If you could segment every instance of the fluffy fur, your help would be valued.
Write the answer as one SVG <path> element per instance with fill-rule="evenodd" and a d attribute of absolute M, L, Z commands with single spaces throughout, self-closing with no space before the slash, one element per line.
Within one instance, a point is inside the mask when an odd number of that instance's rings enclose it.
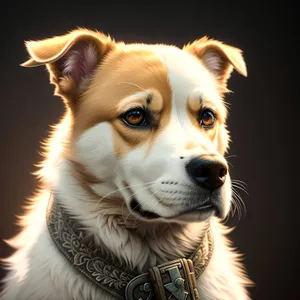
<path fill-rule="evenodd" d="M 53 128 L 51 135 L 44 145 L 45 158 L 36 174 L 40 182 L 39 189 L 31 199 L 26 214 L 20 219 L 21 233 L 7 242 L 17 250 L 13 255 L 3 261 L 9 272 L 4 280 L 5 286 L 1 294 L 1 300 L 99 299 L 104 300 L 115 299 L 78 273 L 59 252 L 49 236 L 45 221 L 45 214 L 51 190 L 58 194 L 58 199 L 71 214 L 75 215 L 88 232 L 93 234 L 98 246 L 115 255 L 130 268 L 144 272 L 151 266 L 184 256 L 197 246 L 207 222 L 211 224 L 215 245 L 211 261 L 197 282 L 201 300 L 246 300 L 250 298 L 246 289 L 251 283 L 240 261 L 240 256 L 231 246 L 226 236 L 229 230 L 215 214 L 201 214 L 180 215 L 184 207 L 196 201 L 206 201 L 208 195 L 193 183 L 187 175 L 184 168 L 186 162 L 196 155 L 214 155 L 226 163 L 223 156 L 228 147 L 229 136 L 226 127 L 227 112 L 223 100 L 224 94 L 227 90 L 227 81 L 233 68 L 246 76 L 246 69 L 240 50 L 206 38 L 187 45 L 183 50 L 173 46 L 117 43 L 101 33 L 78 29 L 64 36 L 46 40 L 26 43 L 30 58 L 24 65 L 29 67 L 46 64 L 50 74 L 50 80 L 56 87 L 56 94 L 62 97 L 66 105 L 66 114 L 59 124 Z M 132 107 L 147 105 L 159 122 L 158 127 L 148 132 L 126 127 L 120 119 L 120 114 Z M 210 195 L 220 204 L 221 218 L 226 218 L 231 206 L 231 184 L 229 174 L 223 186 Z M 199 127 L 195 113 L 204 105 L 217 111 L 217 122 L 214 128 L 206 131 Z M 149 221 L 135 214 L 130 208 L 130 202 L 134 194 L 143 209 L 159 214 L 161 219 Z M 167 196 L 176 193 L 183 196 Z"/>

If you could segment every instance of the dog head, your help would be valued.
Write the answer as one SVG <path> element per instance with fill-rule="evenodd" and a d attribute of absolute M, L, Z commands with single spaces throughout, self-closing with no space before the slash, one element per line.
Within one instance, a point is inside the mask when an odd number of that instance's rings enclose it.
<path fill-rule="evenodd" d="M 210 215 L 216 215 L 221 218 L 225 217 L 230 209 L 231 195 L 231 183 L 227 164 L 224 155 L 228 147 L 229 136 L 226 127 L 227 112 L 223 99 L 224 95 L 227 91 L 227 81 L 234 69 L 246 77 L 246 67 L 240 50 L 205 37 L 185 46 L 181 49 L 174 46 L 118 43 L 102 33 L 79 29 L 65 35 L 40 41 L 32 41 L 25 43 L 31 58 L 22 66 L 30 67 L 46 65 L 50 73 L 50 80 L 56 87 L 56 93 L 62 97 L 72 116 L 70 147 L 74 159 L 82 164 L 93 176 L 114 187 L 122 197 L 131 213 L 144 220 L 186 222 L 206 220 Z"/>

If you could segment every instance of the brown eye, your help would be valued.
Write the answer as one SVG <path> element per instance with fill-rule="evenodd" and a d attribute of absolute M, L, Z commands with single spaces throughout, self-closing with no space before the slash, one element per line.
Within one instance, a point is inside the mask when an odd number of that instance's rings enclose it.
<path fill-rule="evenodd" d="M 203 111 L 200 116 L 200 124 L 204 127 L 205 127 L 209 128 L 213 126 L 215 122 L 215 117 L 214 113 L 210 110 L 207 109 Z"/>
<path fill-rule="evenodd" d="M 145 114 L 144 110 L 140 109 L 133 109 L 126 112 L 122 115 L 122 118 L 126 124 L 133 126 L 143 126 L 147 125 L 147 120 L 146 122 Z"/>

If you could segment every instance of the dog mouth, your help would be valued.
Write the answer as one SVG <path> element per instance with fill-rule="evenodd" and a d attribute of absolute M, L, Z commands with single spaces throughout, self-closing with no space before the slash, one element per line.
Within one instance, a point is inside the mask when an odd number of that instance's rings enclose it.
<path fill-rule="evenodd" d="M 139 215 L 144 218 L 149 219 L 156 219 L 162 217 L 155 213 L 150 211 L 144 210 L 142 208 L 138 201 L 134 198 L 131 201 L 130 206 L 131 210 Z"/>
<path fill-rule="evenodd" d="M 205 203 L 183 211 L 173 216 L 165 217 L 153 212 L 145 210 L 144 211 L 136 198 L 133 198 L 130 203 L 130 207 L 132 211 L 141 217 L 145 219 L 152 220 L 158 219 L 173 220 L 184 220 L 186 221 L 195 219 L 199 221 L 203 220 L 207 218 L 214 213 L 215 215 L 220 217 L 221 213 L 220 214 L 220 209 L 210 201 L 206 201 Z"/>

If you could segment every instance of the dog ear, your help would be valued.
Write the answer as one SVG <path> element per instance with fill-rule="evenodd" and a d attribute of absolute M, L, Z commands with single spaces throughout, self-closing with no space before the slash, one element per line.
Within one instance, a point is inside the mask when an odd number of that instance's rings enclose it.
<path fill-rule="evenodd" d="M 91 31 L 84 29 L 77 29 L 65 35 L 38 41 L 28 41 L 24 43 L 31 58 L 21 65 L 25 67 L 34 67 L 42 65 L 46 65 L 50 75 L 50 82 L 56 85 L 55 94 L 60 95 L 68 106 L 74 106 L 77 99 L 80 95 L 87 87 L 93 73 L 101 62 L 105 55 L 115 47 L 115 43 L 110 37 L 98 32 Z"/>
<path fill-rule="evenodd" d="M 247 77 L 247 70 L 245 62 L 240 49 L 224 44 L 222 42 L 210 39 L 204 37 L 203 39 L 197 40 L 192 43 L 188 44 L 183 47 L 183 50 L 187 51 L 198 58 L 204 65 L 215 77 L 221 84 L 222 87 L 226 88 L 228 80 L 233 70 L 233 68 L 237 71 L 243 76 Z"/>

